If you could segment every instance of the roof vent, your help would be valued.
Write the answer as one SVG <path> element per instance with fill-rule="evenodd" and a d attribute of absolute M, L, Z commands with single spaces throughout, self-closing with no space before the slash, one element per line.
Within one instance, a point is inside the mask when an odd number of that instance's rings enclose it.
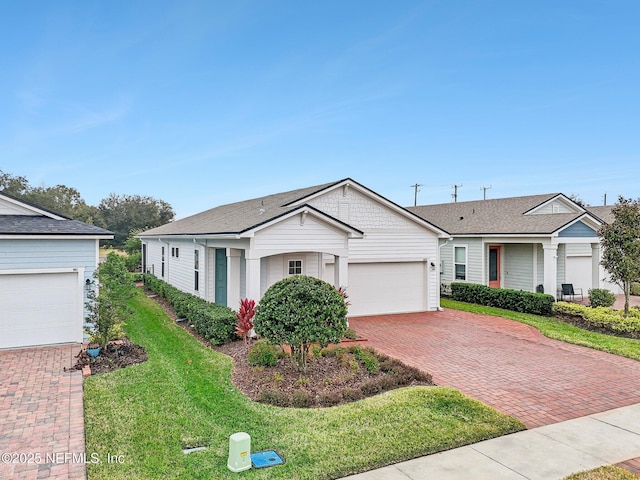
<path fill-rule="evenodd" d="M 462 221 L 464 218 L 465 217 L 461 216 L 458 218 Z"/>
<path fill-rule="evenodd" d="M 259 210 L 259 214 L 262 215 L 264 214 L 266 210 L 264 208 L 260 208 Z"/>

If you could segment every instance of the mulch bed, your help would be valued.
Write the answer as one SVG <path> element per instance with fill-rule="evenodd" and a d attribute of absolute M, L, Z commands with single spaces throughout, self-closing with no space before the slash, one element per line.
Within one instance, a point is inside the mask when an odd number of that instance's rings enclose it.
<path fill-rule="evenodd" d="M 114 343 L 108 344 L 106 349 L 101 349 L 100 354 L 96 357 L 90 357 L 86 351 L 81 351 L 77 356 L 77 361 L 73 368 L 78 370 L 82 370 L 84 366 L 89 365 L 91 370 L 91 375 L 105 373 L 132 365 L 136 365 L 145 362 L 148 357 L 146 350 L 142 346 L 131 343 L 126 337 L 117 344 Z"/>
<path fill-rule="evenodd" d="M 433 386 L 431 375 L 376 352 L 375 355 L 380 367 L 376 373 L 370 374 L 362 361 L 358 361 L 351 350 L 356 344 L 365 349 L 366 342 L 349 342 L 339 346 L 343 349 L 336 355 L 310 358 L 307 370 L 304 374 L 293 367 L 290 357 L 280 358 L 275 367 L 250 366 L 248 359 L 248 346 L 241 340 L 231 342 L 221 346 L 215 346 L 201 336 L 185 321 L 175 322 L 203 344 L 214 350 L 229 356 L 234 360 L 232 383 L 251 400 L 287 407 L 327 407 L 351 402 L 389 390 L 406 386 L 422 385 Z M 147 290 L 146 295 L 159 304 L 174 321 L 178 319 L 172 307 L 167 301 Z"/>

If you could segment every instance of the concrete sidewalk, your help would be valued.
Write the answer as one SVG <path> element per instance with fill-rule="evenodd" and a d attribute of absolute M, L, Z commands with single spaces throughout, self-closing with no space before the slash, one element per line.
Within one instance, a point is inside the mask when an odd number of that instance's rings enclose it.
<path fill-rule="evenodd" d="M 521 480 L 525 479 L 546 480 L 559 480 L 569 474 L 605 465 L 620 463 L 640 456 L 640 403 L 609 411 L 528 430 L 404 462 L 348 477 L 349 480 L 451 480 L 464 479 Z"/>

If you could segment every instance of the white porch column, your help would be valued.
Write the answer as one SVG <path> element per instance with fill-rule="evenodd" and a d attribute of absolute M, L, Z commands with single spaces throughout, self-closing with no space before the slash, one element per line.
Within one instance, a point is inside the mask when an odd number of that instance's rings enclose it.
<path fill-rule="evenodd" d="M 557 292 L 557 254 L 558 244 L 543 244 L 544 256 L 544 293 L 552 295 L 556 298 Z"/>
<path fill-rule="evenodd" d="M 600 288 L 600 243 L 591 243 L 592 257 L 592 288 Z"/>
<path fill-rule="evenodd" d="M 334 285 L 336 288 L 343 287 L 348 287 L 348 256 L 337 256 L 336 254 L 334 262 Z"/>
<path fill-rule="evenodd" d="M 247 298 L 253 300 L 258 303 L 261 297 L 261 258 L 246 258 L 246 288 Z"/>
<path fill-rule="evenodd" d="M 227 264 L 227 306 L 234 310 L 238 309 L 240 297 L 240 267 L 241 249 L 226 248 Z"/>

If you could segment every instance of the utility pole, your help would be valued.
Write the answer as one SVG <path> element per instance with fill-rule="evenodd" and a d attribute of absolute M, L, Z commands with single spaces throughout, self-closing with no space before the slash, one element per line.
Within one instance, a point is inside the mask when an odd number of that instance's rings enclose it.
<path fill-rule="evenodd" d="M 481 187 L 481 190 L 483 190 L 483 200 L 486 200 L 486 192 L 487 190 L 492 188 L 491 184 L 489 187 L 484 187 L 486 186 Z"/>
<path fill-rule="evenodd" d="M 411 188 L 414 188 L 414 206 L 417 206 L 417 195 L 420 190 L 419 191 L 419 187 L 424 186 L 421 184 L 417 184 L 417 183 L 413 185 L 412 184 Z"/>
<path fill-rule="evenodd" d="M 458 188 L 462 187 L 464 185 L 462 184 L 458 185 L 452 185 L 454 186 L 450 187 L 454 189 L 454 194 L 453 192 L 452 196 L 454 200 L 454 203 L 457 203 L 458 192 Z"/>
<path fill-rule="evenodd" d="M 604 196 L 604 206 L 608 205 L 607 204 L 607 194 L 605 191 Z"/>

